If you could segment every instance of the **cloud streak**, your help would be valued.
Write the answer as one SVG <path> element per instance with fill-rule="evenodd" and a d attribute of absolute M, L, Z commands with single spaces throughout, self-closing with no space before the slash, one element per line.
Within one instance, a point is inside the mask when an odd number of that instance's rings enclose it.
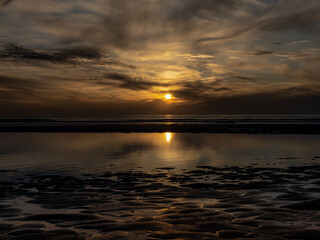
<path fill-rule="evenodd" d="M 71 63 L 78 59 L 100 59 L 101 55 L 98 50 L 88 47 L 76 47 L 67 49 L 59 50 L 36 50 L 28 49 L 13 43 L 8 43 L 10 44 L 5 44 L 2 50 L 0 50 L 0 59 L 31 60 L 44 61 L 63 64 L 64 63 Z"/>

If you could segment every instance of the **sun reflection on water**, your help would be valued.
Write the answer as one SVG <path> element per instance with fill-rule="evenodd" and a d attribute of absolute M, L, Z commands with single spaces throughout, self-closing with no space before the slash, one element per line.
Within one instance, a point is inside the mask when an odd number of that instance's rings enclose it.
<path fill-rule="evenodd" d="M 166 132 L 165 135 L 167 144 L 168 143 L 170 143 L 172 139 L 172 133 L 170 132 Z"/>

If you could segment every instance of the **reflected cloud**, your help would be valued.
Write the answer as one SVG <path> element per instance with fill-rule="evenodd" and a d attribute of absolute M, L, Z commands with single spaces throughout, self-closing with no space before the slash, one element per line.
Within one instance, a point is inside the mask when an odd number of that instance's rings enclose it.
<path fill-rule="evenodd" d="M 136 153 L 140 153 L 148 150 L 154 148 L 153 144 L 151 143 L 140 141 L 136 143 L 129 143 L 121 144 L 120 147 L 119 147 L 113 151 L 111 151 L 107 154 L 107 157 L 111 158 L 115 158 L 115 159 L 119 158 L 123 158 L 131 155 Z"/>

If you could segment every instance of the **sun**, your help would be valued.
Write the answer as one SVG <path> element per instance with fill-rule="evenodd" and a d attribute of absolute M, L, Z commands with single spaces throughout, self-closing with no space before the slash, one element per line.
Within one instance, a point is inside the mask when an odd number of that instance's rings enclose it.
<path fill-rule="evenodd" d="M 171 100 L 172 99 L 172 95 L 170 94 L 166 94 L 165 97 L 167 100 Z"/>

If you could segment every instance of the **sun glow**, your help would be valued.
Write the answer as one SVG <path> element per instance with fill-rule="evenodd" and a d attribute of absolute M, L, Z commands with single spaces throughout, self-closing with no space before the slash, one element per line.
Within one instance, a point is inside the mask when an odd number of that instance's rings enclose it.
<path fill-rule="evenodd" d="M 166 132 L 165 135 L 167 144 L 168 143 L 170 143 L 172 138 L 172 133 L 170 132 Z"/>
<path fill-rule="evenodd" d="M 170 94 L 166 94 L 165 97 L 167 100 L 171 100 L 172 99 L 172 95 Z"/>

